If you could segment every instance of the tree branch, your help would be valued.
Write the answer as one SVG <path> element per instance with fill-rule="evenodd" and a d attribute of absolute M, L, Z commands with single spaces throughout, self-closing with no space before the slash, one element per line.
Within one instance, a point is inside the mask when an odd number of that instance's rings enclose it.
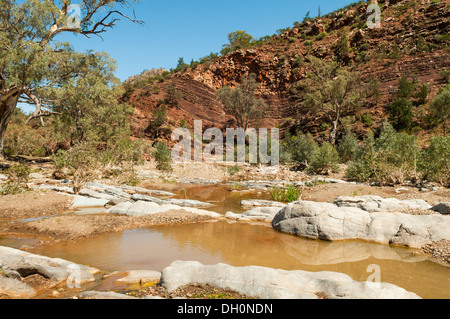
<path fill-rule="evenodd" d="M 42 126 L 46 126 L 42 118 L 54 114 L 62 115 L 60 114 L 62 113 L 44 110 L 42 110 L 42 105 L 41 100 L 34 95 L 30 90 L 27 90 L 24 92 L 35 105 L 36 107 L 35 111 L 31 114 L 25 122 L 25 124 L 28 124 L 31 120 L 36 118 L 40 118 Z"/>

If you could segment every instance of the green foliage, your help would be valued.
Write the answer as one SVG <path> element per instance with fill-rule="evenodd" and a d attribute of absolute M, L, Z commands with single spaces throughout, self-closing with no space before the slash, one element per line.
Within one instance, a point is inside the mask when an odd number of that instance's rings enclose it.
<path fill-rule="evenodd" d="M 393 126 L 398 130 L 406 130 L 411 127 L 414 116 L 412 109 L 412 102 L 404 98 L 395 98 L 393 102 L 389 106 L 389 112 L 390 116 L 389 118 Z"/>
<path fill-rule="evenodd" d="M 302 192 L 300 188 L 290 185 L 286 188 L 280 187 L 272 188 L 271 193 L 273 200 L 287 203 L 289 202 L 298 201 Z"/>
<path fill-rule="evenodd" d="M 165 143 L 161 142 L 160 142 L 155 145 L 153 155 L 156 161 L 156 168 L 164 172 L 172 172 L 173 170 L 172 165 L 171 167 L 172 160 L 171 155 L 171 151 Z"/>
<path fill-rule="evenodd" d="M 321 33 L 316 36 L 316 40 L 319 41 L 323 39 L 327 36 L 327 33 Z"/>
<path fill-rule="evenodd" d="M 155 135 L 160 127 L 167 121 L 167 108 L 165 104 L 161 104 L 154 109 L 152 113 L 152 117 L 149 121 L 148 127 L 147 127 L 146 131 L 151 133 Z"/>
<path fill-rule="evenodd" d="M 420 166 L 419 166 L 424 175 L 424 178 L 430 181 L 437 182 L 447 187 L 450 187 L 450 137 L 436 136 L 432 138 L 430 145 L 427 149 L 423 151 L 421 155 Z"/>
<path fill-rule="evenodd" d="M 18 164 L 14 164 L 10 166 L 7 170 L 7 174 L 9 175 L 9 179 L 15 182 L 19 182 L 19 183 L 27 181 L 31 170 L 29 166 L 19 163 Z"/>
<path fill-rule="evenodd" d="M 36 106 L 35 118 L 49 115 L 56 112 L 62 115 L 62 122 L 66 121 L 65 116 L 69 117 L 66 111 L 71 106 L 79 108 L 70 114 L 83 114 L 63 125 L 68 135 L 75 134 L 75 142 L 88 139 L 84 121 L 88 118 L 97 122 L 98 131 L 91 135 L 101 134 L 104 129 L 106 135 L 116 136 L 117 123 L 105 122 L 103 118 L 96 113 L 97 106 L 107 108 L 109 113 L 122 116 L 124 108 L 123 104 L 117 113 L 112 103 L 117 104 L 118 95 L 116 88 L 121 82 L 113 76 L 116 67 L 105 54 L 98 54 L 91 51 L 83 53 L 75 52 L 69 43 L 57 42 L 54 39 L 56 35 L 71 33 L 90 35 L 102 32 L 114 24 L 116 14 L 123 16 L 120 9 L 112 10 L 117 2 L 124 8 L 132 7 L 128 1 L 83 1 L 83 14 L 80 28 L 67 26 L 69 16 L 64 8 L 71 3 L 59 1 L 16 1 L 0 0 L 0 78 L 0 92 L 2 96 L 0 122 L 9 123 L 9 115 L 16 108 L 18 96 L 28 103 Z M 0 134 L 1 142 L 6 125 L 2 125 Z M 0 152 L 3 152 L 3 143 L 0 144 Z M 97 28 L 101 25 L 105 26 L 101 31 Z M 5 113 L 6 104 L 10 109 Z M 104 8 L 109 8 L 106 14 Z"/>
<path fill-rule="evenodd" d="M 417 169 L 419 150 L 415 137 L 402 132 L 398 133 L 390 124 L 384 123 L 379 137 L 375 140 L 372 135 L 366 139 L 364 148 L 360 156 L 349 164 L 346 174 L 347 178 L 360 182 L 365 182 L 370 181 L 382 184 L 402 184 L 407 180 L 417 180 L 419 176 Z"/>
<path fill-rule="evenodd" d="M 356 160 L 360 154 L 361 150 L 360 146 L 359 141 L 356 137 L 351 131 L 350 129 L 346 129 L 346 131 L 341 140 L 339 143 L 338 148 L 337 148 L 341 161 L 345 163 Z"/>
<path fill-rule="evenodd" d="M 420 88 L 418 93 L 416 95 L 417 100 L 418 98 L 417 104 L 419 105 L 423 105 L 427 103 L 428 93 L 428 86 L 425 84 L 423 84 Z"/>
<path fill-rule="evenodd" d="M 183 94 L 177 89 L 174 83 L 170 83 L 167 87 L 166 89 L 165 100 L 164 100 L 167 105 L 172 106 L 176 106 L 178 105 L 178 101 L 183 98 Z"/>
<path fill-rule="evenodd" d="M 342 65 L 347 63 L 348 59 L 348 56 L 350 52 L 350 48 L 348 44 L 348 37 L 344 29 L 339 30 L 338 38 L 339 37 L 334 49 L 335 58 L 336 62 Z"/>
<path fill-rule="evenodd" d="M 240 171 L 240 167 L 237 165 L 232 166 L 228 167 L 228 173 L 231 175 L 229 176 L 234 176 L 236 174 Z"/>
<path fill-rule="evenodd" d="M 122 139 L 109 144 L 104 145 L 100 148 L 98 144 L 94 143 L 80 143 L 66 151 L 60 149 L 53 157 L 56 169 L 60 171 L 64 169 L 69 169 L 73 175 L 74 179 L 74 186 L 75 192 L 78 192 L 86 182 L 102 177 L 106 173 L 111 171 L 111 167 L 117 166 L 124 167 L 129 166 L 133 167 L 136 164 L 142 164 L 144 155 L 148 152 L 149 146 L 144 142 L 136 141 L 132 141 L 128 139 Z"/>
<path fill-rule="evenodd" d="M 329 141 L 334 146 L 336 137 L 338 123 L 342 115 L 353 111 L 362 104 L 367 93 L 365 89 L 361 84 L 359 74 L 345 67 L 339 67 L 337 62 L 327 62 L 312 56 L 309 56 L 311 70 L 310 75 L 298 84 L 305 92 L 304 100 L 302 104 L 308 111 L 325 113 L 330 119 L 331 129 L 329 135 Z"/>
<path fill-rule="evenodd" d="M 227 44 L 223 45 L 223 48 L 221 52 L 222 54 L 226 54 L 233 51 L 247 47 L 251 46 L 254 40 L 253 36 L 252 36 L 245 31 L 241 30 L 237 30 L 239 31 L 232 32 L 228 34 L 228 36 L 229 44 Z"/>
<path fill-rule="evenodd" d="M 216 95 L 218 100 L 222 103 L 226 111 L 233 115 L 237 123 L 237 127 L 246 130 L 250 122 L 254 120 L 259 119 L 267 107 L 263 99 L 255 97 L 255 92 L 258 86 L 256 79 L 256 75 L 252 73 L 247 77 L 242 75 L 241 82 L 242 82 L 241 86 L 233 89 L 227 86 L 224 87 L 217 91 Z"/>
<path fill-rule="evenodd" d="M 287 142 L 288 147 L 288 151 L 290 154 L 290 159 L 296 164 L 302 167 L 308 167 L 310 164 L 318 148 L 318 144 L 317 143 L 310 134 L 305 135 L 301 133 L 296 136 L 290 138 Z"/>
<path fill-rule="evenodd" d="M 448 122 L 450 119 L 450 84 L 443 88 L 442 88 L 433 100 L 430 105 L 431 110 L 435 120 L 438 124 L 442 124 L 444 137 L 446 135 L 448 126 Z"/>
<path fill-rule="evenodd" d="M 11 165 L 6 171 L 6 173 L 10 177 L 6 184 L 0 190 L 0 195 L 13 195 L 20 194 L 26 191 L 28 187 L 24 185 L 28 180 L 31 170 L 30 167 L 24 164 L 19 163 Z"/>
<path fill-rule="evenodd" d="M 402 76 L 398 82 L 398 89 L 396 98 L 394 100 L 388 107 L 390 121 L 396 130 L 406 130 L 411 128 L 412 123 L 414 116 L 412 109 L 413 104 L 410 99 L 415 88 L 414 82 L 408 80 L 407 76 Z"/>
<path fill-rule="evenodd" d="M 338 172 L 338 165 L 340 162 L 339 155 L 335 148 L 329 143 L 325 142 L 317 151 L 314 155 L 311 162 L 310 166 L 308 168 L 309 171 L 319 174 L 328 174 L 332 172 Z"/>
<path fill-rule="evenodd" d="M 369 83 L 369 91 L 371 95 L 375 97 L 375 101 L 378 102 L 381 96 L 381 92 L 379 82 L 376 78 L 371 78 L 370 82 Z"/>
<path fill-rule="evenodd" d="M 57 132 L 50 126 L 45 126 L 47 127 L 26 125 L 24 123 L 28 117 L 19 109 L 16 109 L 12 117 L 9 125 L 4 137 L 4 149 L 5 155 L 9 156 L 20 155 L 41 157 L 53 153 L 58 144 L 57 140 L 61 141 L 65 139 L 61 136 L 61 132 Z"/>

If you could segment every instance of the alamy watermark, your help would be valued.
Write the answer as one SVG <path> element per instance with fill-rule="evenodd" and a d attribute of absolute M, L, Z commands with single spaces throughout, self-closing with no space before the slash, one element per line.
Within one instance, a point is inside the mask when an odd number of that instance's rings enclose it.
<path fill-rule="evenodd" d="M 73 289 L 77 288 L 81 288 L 81 270 L 79 265 L 75 264 L 70 264 L 67 268 L 68 277 L 67 278 L 66 283 L 68 288 Z"/>
<path fill-rule="evenodd" d="M 381 9 L 379 5 L 377 4 L 369 4 L 367 8 L 366 13 L 371 13 L 367 20 L 367 25 L 369 29 L 380 28 L 381 28 Z"/>
<path fill-rule="evenodd" d="M 367 279 L 366 283 L 377 288 L 380 288 L 381 284 L 381 268 L 379 265 L 375 264 L 372 264 L 367 267 L 367 272 L 372 274 L 367 278 Z"/>
<path fill-rule="evenodd" d="M 66 23 L 67 27 L 71 28 L 75 28 L 77 29 L 81 27 L 81 15 L 82 11 L 80 6 L 76 4 L 72 4 L 68 6 L 67 13 L 67 18 Z"/>

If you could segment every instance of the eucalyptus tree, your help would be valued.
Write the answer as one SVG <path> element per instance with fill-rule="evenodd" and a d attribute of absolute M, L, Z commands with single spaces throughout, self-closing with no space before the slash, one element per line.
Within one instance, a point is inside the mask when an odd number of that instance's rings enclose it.
<path fill-rule="evenodd" d="M 4 157 L 3 148 L 3 137 L 11 117 L 19 102 L 25 102 L 35 106 L 35 110 L 27 120 L 48 116 L 56 112 L 55 107 L 61 104 L 67 96 L 61 93 L 65 88 L 70 87 L 75 83 L 83 83 L 82 78 L 89 79 L 89 75 L 95 74 L 100 75 L 107 70 L 111 69 L 103 56 L 91 52 L 83 53 L 76 52 L 71 48 L 70 43 L 61 43 L 54 40 L 57 35 L 66 33 L 77 34 L 89 37 L 94 35 L 98 36 L 115 26 L 117 21 L 123 18 L 138 23 L 142 22 L 126 15 L 127 11 L 133 9 L 132 5 L 134 1 L 92 0 L 79 1 L 77 5 L 72 4 L 70 0 L 27 0 L 23 1 L 7 0 L 0 0 L 0 157 Z M 108 80 L 104 84 L 109 85 Z"/>
<path fill-rule="evenodd" d="M 316 112 L 323 112 L 329 120 L 331 127 L 329 135 L 329 143 L 335 147 L 338 125 L 342 116 L 353 111 L 364 103 L 364 99 L 367 93 L 365 87 L 361 82 L 359 74 L 346 67 L 341 67 L 334 61 L 329 62 L 309 55 L 309 64 L 310 72 L 307 77 L 300 82 L 299 86 L 304 89 L 305 94 L 303 104 L 309 111 Z"/>

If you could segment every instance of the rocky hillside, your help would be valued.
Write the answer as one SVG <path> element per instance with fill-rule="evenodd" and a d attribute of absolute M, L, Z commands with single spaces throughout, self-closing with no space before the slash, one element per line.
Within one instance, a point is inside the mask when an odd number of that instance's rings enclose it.
<path fill-rule="evenodd" d="M 417 127 L 411 132 L 421 136 L 428 137 L 433 130 L 422 122 L 429 110 L 428 105 L 439 89 L 446 85 L 448 80 L 442 71 L 450 70 L 449 28 L 450 14 L 449 5 L 443 1 L 421 0 L 417 1 L 379 0 L 382 11 L 381 29 L 367 27 L 367 4 L 362 2 L 312 20 L 307 19 L 255 45 L 204 61 L 176 72 L 159 73 L 157 77 L 152 76 L 136 85 L 128 85 L 126 101 L 136 109 L 133 128 L 135 136 L 152 138 L 147 129 L 149 120 L 170 91 L 174 89 L 179 93 L 177 103 L 168 106 L 166 125 L 168 129 L 182 125 L 193 127 L 194 119 L 202 119 L 205 127 L 216 127 L 223 128 L 233 126 L 233 117 L 225 113 L 221 104 L 216 100 L 215 91 L 226 85 L 231 86 L 239 85 L 241 76 L 255 73 L 259 82 L 258 95 L 264 98 L 269 107 L 260 123 L 262 127 L 280 126 L 283 133 L 301 127 L 303 131 L 313 133 L 318 139 L 325 138 L 328 129 L 321 114 L 310 115 L 301 107 L 302 92 L 293 93 L 294 85 L 308 74 L 307 56 L 312 55 L 329 60 L 336 57 L 336 45 L 342 34 L 346 34 L 350 50 L 345 57 L 346 63 L 360 73 L 365 84 L 374 79 L 379 83 L 380 94 L 378 98 L 370 96 L 363 107 L 342 118 L 360 136 L 366 135 L 367 131 L 376 129 L 387 116 L 386 108 L 395 96 L 399 78 L 405 75 L 420 85 L 426 84 L 429 90 L 428 102 L 414 109 Z"/>

